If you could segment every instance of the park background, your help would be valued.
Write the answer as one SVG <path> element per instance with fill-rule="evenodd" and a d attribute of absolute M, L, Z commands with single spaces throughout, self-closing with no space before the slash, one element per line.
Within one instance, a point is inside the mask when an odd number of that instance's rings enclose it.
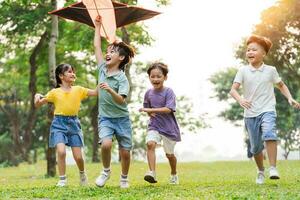
<path fill-rule="evenodd" d="M 124 41 L 134 46 L 138 54 L 126 72 L 131 82 L 132 92 L 129 97 L 131 117 L 134 133 L 133 161 L 145 161 L 145 137 L 148 117 L 137 111 L 142 106 L 143 94 L 150 86 L 145 70 L 150 62 L 158 60 L 168 63 L 170 71 L 166 85 L 172 88 L 177 95 L 178 102 L 176 114 L 183 133 L 182 141 L 175 147 L 179 162 L 208 161 L 248 160 L 242 118 L 242 110 L 228 95 L 232 81 L 238 67 L 244 64 L 245 39 L 253 33 L 269 37 L 274 44 L 265 64 L 274 65 L 296 99 L 300 100 L 299 80 L 300 4 L 298 0 L 233 0 L 223 1 L 219 0 L 203 1 L 190 0 L 186 1 L 174 0 L 125 0 L 121 2 L 161 11 L 162 14 L 144 22 L 130 25 L 118 30 L 118 36 Z M 1 1 L 0 7 L 1 12 L 0 21 L 1 34 L 0 59 L 0 166 L 5 170 L 24 168 L 32 166 L 42 166 L 40 176 L 46 175 L 51 178 L 56 175 L 55 152 L 47 146 L 52 107 L 45 106 L 37 111 L 33 106 L 33 97 L 36 92 L 45 93 L 53 87 L 53 70 L 58 63 L 69 63 L 75 66 L 78 78 L 76 84 L 91 88 L 95 87 L 97 74 L 93 52 L 93 29 L 79 23 L 67 21 L 51 16 L 46 13 L 55 9 L 55 3 L 60 8 L 75 1 Z M 278 122 L 278 134 L 281 138 L 278 156 L 281 159 L 299 159 L 299 112 L 290 107 L 282 95 L 275 89 L 277 100 Z M 100 163 L 97 129 L 97 98 L 91 98 L 82 103 L 80 117 L 86 145 L 85 149 L 86 161 L 99 170 Z M 158 149 L 158 161 L 166 162 L 162 149 Z M 114 162 L 118 162 L 117 148 L 114 148 Z M 6 170 L 2 173 L 3 183 L 7 182 Z M 142 166 L 146 171 L 146 163 L 142 162 Z M 254 163 L 247 162 L 250 166 L 254 167 Z M 298 165 L 292 161 L 291 166 Z M 102 48 L 107 47 L 105 41 Z M 194 163 L 185 163 L 189 166 Z M 284 161 L 283 166 L 288 165 Z"/>

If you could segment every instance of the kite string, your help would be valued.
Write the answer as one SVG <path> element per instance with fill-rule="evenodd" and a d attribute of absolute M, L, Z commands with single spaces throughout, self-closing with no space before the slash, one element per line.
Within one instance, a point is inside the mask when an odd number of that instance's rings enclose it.
<path fill-rule="evenodd" d="M 105 35 L 105 36 L 107 39 L 108 41 L 109 39 L 109 38 L 107 34 L 104 26 L 102 22 L 102 27 L 104 31 Z M 93 0 L 95 6 L 98 16 L 101 16 L 97 7 L 97 5 L 95 1 L 96 0 Z M 100 33 L 100 35 L 101 35 L 101 34 Z"/>
<path fill-rule="evenodd" d="M 101 10 L 106 10 L 115 9 L 113 10 L 128 8 L 128 6 L 122 6 L 111 8 L 108 7 L 104 8 L 88 8 L 80 7 L 72 6 L 68 6 L 68 7 L 73 9 L 88 10 L 98 10 L 96 9 Z"/>

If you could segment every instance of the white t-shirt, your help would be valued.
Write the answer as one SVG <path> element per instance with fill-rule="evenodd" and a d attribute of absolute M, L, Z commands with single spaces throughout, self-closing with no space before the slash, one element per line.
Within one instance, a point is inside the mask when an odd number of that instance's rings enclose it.
<path fill-rule="evenodd" d="M 234 82 L 241 84 L 243 89 L 243 95 L 245 99 L 251 102 L 251 109 L 244 109 L 244 117 L 255 117 L 259 115 L 264 112 L 271 111 L 276 111 L 275 107 L 276 101 L 274 91 L 274 85 L 280 82 L 281 80 L 275 67 L 264 64 L 257 69 L 251 66 L 252 65 L 243 66 L 239 69 L 234 80 Z"/>

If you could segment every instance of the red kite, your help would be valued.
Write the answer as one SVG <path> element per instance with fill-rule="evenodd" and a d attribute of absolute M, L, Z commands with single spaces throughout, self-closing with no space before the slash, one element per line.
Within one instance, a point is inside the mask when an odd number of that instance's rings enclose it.
<path fill-rule="evenodd" d="M 94 28 L 94 20 L 97 15 L 101 15 L 103 25 L 101 31 L 101 35 L 106 37 L 112 43 L 115 39 L 115 33 L 116 27 L 124 26 L 139 21 L 149 19 L 161 13 L 146 9 L 117 2 L 113 2 L 110 0 L 84 0 L 81 2 L 70 5 L 67 7 L 49 12 L 49 14 L 53 14 L 67 19 L 77 21 L 88 25 Z"/>

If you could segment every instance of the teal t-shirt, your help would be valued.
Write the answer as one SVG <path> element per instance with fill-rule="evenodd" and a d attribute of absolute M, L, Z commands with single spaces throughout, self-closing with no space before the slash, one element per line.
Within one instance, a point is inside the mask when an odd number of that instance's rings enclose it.
<path fill-rule="evenodd" d="M 99 101 L 99 116 L 104 117 L 114 118 L 125 117 L 129 116 L 126 100 L 123 104 L 119 104 L 114 101 L 110 93 L 103 89 L 99 89 L 98 97 Z M 98 77 L 98 82 L 101 83 L 105 82 L 115 91 L 119 94 L 123 96 L 127 96 L 129 92 L 129 83 L 127 78 L 124 72 L 120 71 L 114 74 L 108 75 L 107 74 L 107 66 L 105 62 L 104 62 L 98 65 L 99 72 Z"/>

